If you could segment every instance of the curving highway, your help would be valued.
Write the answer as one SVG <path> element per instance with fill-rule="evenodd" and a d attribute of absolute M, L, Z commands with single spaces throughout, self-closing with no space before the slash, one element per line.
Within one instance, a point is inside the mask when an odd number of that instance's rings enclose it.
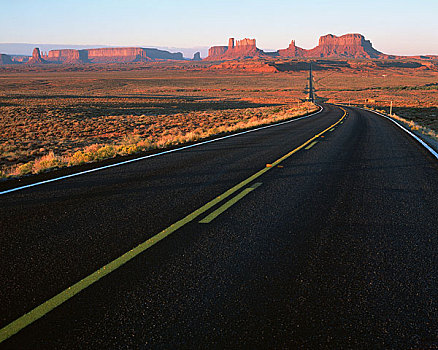
<path fill-rule="evenodd" d="M 390 121 L 368 111 L 325 104 L 321 112 L 310 117 L 158 156 L 0 195 L 0 348 L 10 349 L 141 348 L 395 348 L 430 348 L 438 346 L 437 292 L 438 278 L 438 162 L 424 147 Z"/>

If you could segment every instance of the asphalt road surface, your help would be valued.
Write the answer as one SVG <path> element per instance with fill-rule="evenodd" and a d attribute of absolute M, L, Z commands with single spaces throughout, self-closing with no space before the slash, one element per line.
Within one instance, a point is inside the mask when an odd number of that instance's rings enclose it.
<path fill-rule="evenodd" d="M 414 140 L 390 121 L 369 112 L 346 107 L 347 116 L 340 107 L 325 104 L 323 112 L 308 118 L 140 161 L 1 195 L 0 202 L 0 329 L 11 336 L 0 344 L 0 348 L 26 349 L 143 348 L 391 348 L 398 349 L 438 347 L 437 291 L 438 281 L 438 162 Z"/>

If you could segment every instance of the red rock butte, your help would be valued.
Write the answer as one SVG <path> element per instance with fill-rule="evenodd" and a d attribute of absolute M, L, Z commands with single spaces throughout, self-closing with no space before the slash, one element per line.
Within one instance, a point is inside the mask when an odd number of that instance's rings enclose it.
<path fill-rule="evenodd" d="M 238 59 L 260 57 L 267 56 L 264 52 L 256 47 L 256 40 L 247 38 L 240 40 L 235 41 L 235 38 L 230 38 L 229 41 L 228 46 L 214 46 L 209 49 L 209 53 L 206 60 L 217 60 Z"/>
<path fill-rule="evenodd" d="M 183 54 L 179 52 L 173 53 L 163 50 L 152 48 L 130 47 L 122 47 L 120 48 L 107 48 L 85 49 L 80 50 L 72 49 L 51 50 L 44 55 L 41 55 L 39 48 L 34 48 L 32 56 L 28 60 L 13 58 L 9 55 L 1 54 L 0 59 L 0 64 L 17 64 L 25 62 L 30 65 L 54 63 L 59 64 L 94 63 L 115 63 L 144 62 L 164 60 L 184 60 Z"/>
<path fill-rule="evenodd" d="M 53 63 L 90 63 L 135 62 L 143 62 L 159 60 L 184 60 L 182 53 L 173 53 L 163 50 L 150 48 L 132 47 L 123 47 L 119 48 L 104 48 L 75 50 L 71 49 L 57 50 L 50 50 L 47 55 L 42 57 L 47 61 Z"/>
<path fill-rule="evenodd" d="M 42 60 L 41 54 L 39 48 L 35 48 L 33 51 L 32 56 L 27 63 L 30 64 L 43 64 L 47 62 L 43 59 Z"/>
<path fill-rule="evenodd" d="M 227 46 L 213 46 L 208 49 L 208 56 L 203 60 L 212 61 L 225 61 L 251 59 L 306 58 L 388 59 L 402 59 L 411 58 L 427 60 L 438 59 L 438 56 L 431 55 L 417 56 L 403 56 L 387 55 L 373 48 L 372 43 L 360 34 L 355 33 L 338 36 L 328 34 L 320 37 L 318 45 L 308 50 L 297 46 L 293 39 L 287 48 L 271 52 L 266 52 L 256 47 L 256 39 L 245 38 L 241 40 L 229 38 Z M 185 60 L 181 52 L 173 53 L 168 51 L 152 48 L 134 47 L 120 47 L 116 48 L 106 48 L 84 49 L 79 50 L 73 49 L 52 50 L 42 56 L 38 48 L 34 48 L 32 57 L 24 56 L 15 56 L 0 54 L 0 65 L 27 63 L 33 65 L 50 63 L 57 64 L 77 64 L 146 62 L 166 60 Z M 196 52 L 192 60 L 197 61 L 201 60 L 200 52 Z M 252 69 L 262 70 L 256 64 Z"/>
<path fill-rule="evenodd" d="M 309 57 L 338 57 L 361 58 L 388 58 L 388 56 L 374 49 L 370 41 L 365 39 L 363 35 L 359 34 L 347 34 L 339 37 L 329 34 L 319 38 L 319 45 L 313 49 L 307 51 L 306 54 Z"/>
<path fill-rule="evenodd" d="M 371 42 L 365 39 L 363 35 L 359 34 L 347 34 L 339 37 L 329 34 L 324 36 L 320 37 L 318 46 L 312 49 L 308 50 L 296 46 L 295 42 L 293 39 L 288 48 L 279 50 L 275 52 L 264 52 L 256 47 L 255 39 L 244 39 L 236 42 L 234 47 L 234 39 L 230 37 L 228 46 L 214 46 L 209 49 L 209 54 L 206 60 L 223 60 L 247 58 L 266 57 L 282 57 L 286 58 L 307 57 L 353 58 L 383 59 L 386 58 L 397 58 L 393 56 L 386 55 L 373 48 Z"/>

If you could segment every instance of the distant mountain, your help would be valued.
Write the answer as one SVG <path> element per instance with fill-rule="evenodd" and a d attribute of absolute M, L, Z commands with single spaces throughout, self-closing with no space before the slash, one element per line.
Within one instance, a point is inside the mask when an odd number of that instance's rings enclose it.
<path fill-rule="evenodd" d="M 111 46 L 99 45 L 80 45 L 58 44 L 45 44 L 23 43 L 0 43 L 0 53 L 16 56 L 24 55 L 27 56 L 32 56 L 32 51 L 33 53 L 34 48 L 38 47 L 42 53 L 47 52 L 51 50 L 68 49 L 76 49 L 101 48 L 109 47 Z"/>
<path fill-rule="evenodd" d="M 14 55 L 1 54 L 0 64 L 23 64 L 25 63 L 33 65 L 48 64 L 78 64 L 105 63 L 116 63 L 143 62 L 169 60 L 184 60 L 183 54 L 180 51 L 175 53 L 154 48 L 130 47 L 112 47 L 84 49 L 54 49 L 42 54 L 39 47 L 33 49 L 32 56 Z M 200 60 L 199 51 L 195 59 Z"/>
<path fill-rule="evenodd" d="M 145 62 L 159 60 L 183 60 L 184 58 L 181 52 L 173 53 L 168 51 L 151 48 L 129 47 L 113 47 L 109 48 L 98 48 L 77 50 L 73 49 L 52 50 L 42 57 L 47 63 L 107 63 L 118 62 L 122 63 L 135 62 Z"/>
<path fill-rule="evenodd" d="M 43 54 L 47 53 L 47 52 L 52 50 L 71 49 L 80 50 L 84 49 L 107 48 L 115 47 L 117 46 L 105 45 L 82 45 L 60 44 L 45 44 L 23 43 L 0 43 L 0 53 L 5 54 L 12 56 L 31 56 L 34 48 L 38 47 Z M 144 45 L 152 48 L 174 52 L 182 52 L 185 58 L 192 58 L 196 52 L 200 52 L 201 57 L 207 57 L 208 47 L 201 46 L 197 47 L 186 48 L 166 47 L 152 46 Z"/>

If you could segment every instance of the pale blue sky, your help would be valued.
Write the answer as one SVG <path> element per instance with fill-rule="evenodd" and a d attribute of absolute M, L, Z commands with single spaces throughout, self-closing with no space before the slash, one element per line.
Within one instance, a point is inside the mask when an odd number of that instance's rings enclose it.
<path fill-rule="evenodd" d="M 183 47 L 206 46 L 226 44 L 228 37 L 242 38 L 247 37 L 256 38 L 258 47 L 265 49 L 277 49 L 287 47 L 291 39 L 295 39 L 298 46 L 309 48 L 316 46 L 319 36 L 329 33 L 339 35 L 351 32 L 362 33 L 371 41 L 376 49 L 391 54 L 438 54 L 438 0 L 310 0 L 306 1 L 282 0 L 261 1 L 257 0 L 241 0 L 205 1 L 189 0 L 183 1 L 167 0 L 0 0 L 0 42 L 122 45 L 127 46 L 164 46 Z"/>

